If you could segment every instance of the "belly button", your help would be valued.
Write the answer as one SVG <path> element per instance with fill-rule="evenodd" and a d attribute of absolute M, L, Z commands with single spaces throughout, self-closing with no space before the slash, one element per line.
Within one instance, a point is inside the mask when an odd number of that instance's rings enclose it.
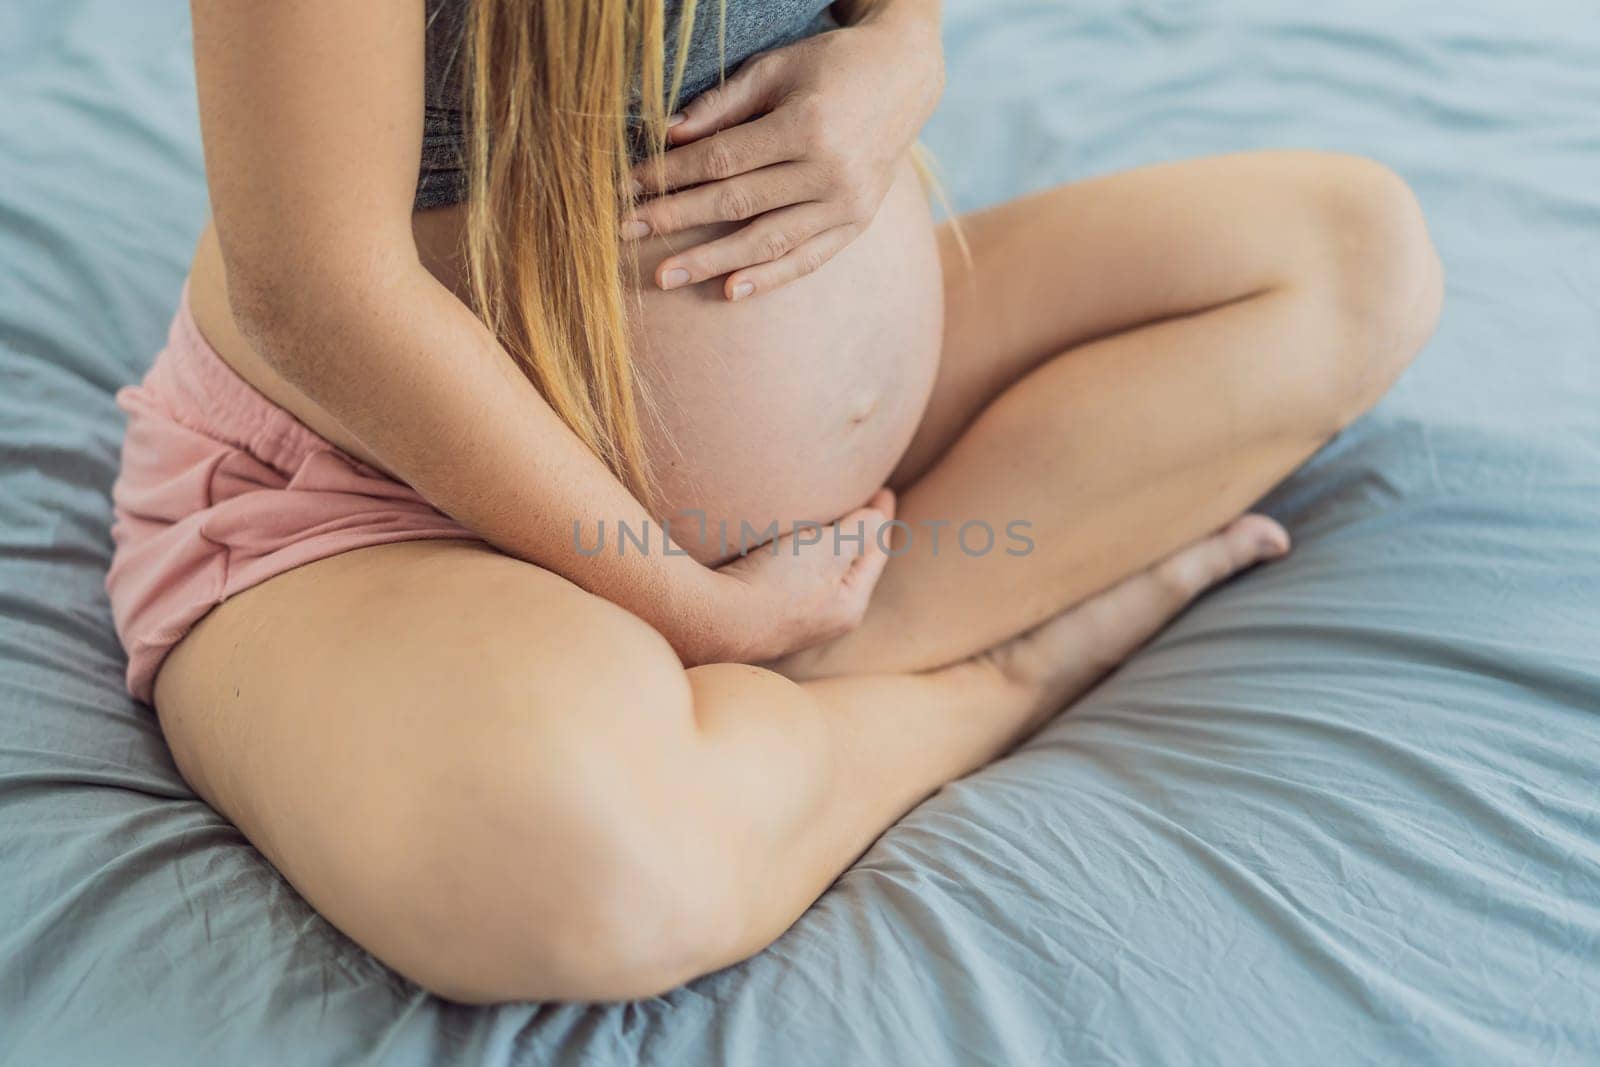
<path fill-rule="evenodd" d="M 864 395 L 856 398 L 850 406 L 849 421 L 850 426 L 858 426 L 868 421 L 878 408 L 878 398 L 874 395 Z"/>

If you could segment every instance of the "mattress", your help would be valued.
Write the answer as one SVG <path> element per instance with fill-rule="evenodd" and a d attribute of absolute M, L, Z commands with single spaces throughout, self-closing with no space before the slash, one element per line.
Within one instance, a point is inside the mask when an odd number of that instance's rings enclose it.
<path fill-rule="evenodd" d="M 1600 23 L 1591 0 L 1494 5 L 1431 1 L 948 0 L 948 94 L 927 133 L 956 203 L 969 209 L 1049 184 L 1171 158 L 1280 145 L 1342 149 L 1379 157 L 1411 180 L 1426 207 L 1450 277 L 1441 331 L 1388 397 L 1262 503 L 1294 531 L 1296 553 L 1214 592 L 1021 751 L 939 792 L 889 831 L 780 941 L 753 959 L 659 998 L 623 1005 L 456 1006 L 426 995 L 332 929 L 177 775 L 151 711 L 128 700 L 102 583 L 121 419 L 111 398 L 158 350 L 206 207 L 183 0 L 7 0 L 0 12 L 0 320 L 0 1063 L 528 1064 L 1541 1063 L 1600 1062 L 1600 180 Z"/>

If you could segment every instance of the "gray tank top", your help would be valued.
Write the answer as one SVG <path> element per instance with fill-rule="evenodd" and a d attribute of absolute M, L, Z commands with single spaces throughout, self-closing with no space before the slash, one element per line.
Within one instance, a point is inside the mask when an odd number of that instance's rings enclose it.
<path fill-rule="evenodd" d="M 427 38 L 424 139 L 415 208 L 419 210 L 462 202 L 468 192 L 463 157 L 465 133 L 460 57 L 468 0 L 426 0 Z M 836 26 L 827 12 L 832 0 L 726 0 L 724 60 L 728 74 L 752 54 L 781 46 Z M 698 0 L 679 100 L 684 104 L 717 83 L 721 74 L 718 43 L 719 0 Z M 673 70 L 680 0 L 664 0 L 667 72 Z"/>

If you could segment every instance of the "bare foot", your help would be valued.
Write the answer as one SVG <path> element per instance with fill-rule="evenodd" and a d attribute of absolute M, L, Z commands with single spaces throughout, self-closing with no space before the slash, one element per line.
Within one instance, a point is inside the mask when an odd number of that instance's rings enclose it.
<path fill-rule="evenodd" d="M 1289 551 L 1290 537 L 1278 522 L 1258 514 L 1246 514 L 1218 532 L 1185 546 L 1147 569 L 985 653 L 974 660 L 996 670 L 1029 699 L 1035 711 L 1021 738 L 1028 735 L 1122 662 L 1207 589 L 1257 563 L 1281 557 Z"/>

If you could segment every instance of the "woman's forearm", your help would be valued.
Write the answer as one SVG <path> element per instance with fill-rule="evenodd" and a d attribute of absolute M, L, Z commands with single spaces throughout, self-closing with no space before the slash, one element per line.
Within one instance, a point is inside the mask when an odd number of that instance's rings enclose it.
<path fill-rule="evenodd" d="M 618 524 L 640 532 L 650 520 L 646 510 L 558 418 L 474 314 L 419 265 L 374 269 L 370 278 L 298 279 L 289 292 L 278 291 L 253 314 L 236 314 L 261 357 L 350 431 L 389 471 L 417 489 L 427 500 L 502 550 L 538 564 L 641 616 L 692 661 L 726 650 L 726 625 L 718 625 L 724 586 L 733 581 L 666 547 L 662 529 L 651 522 L 649 551 L 616 551 Z M 593 540 L 602 520 L 611 537 L 601 552 L 593 552 Z M 580 529 L 589 555 L 578 552 L 575 540 Z"/>
<path fill-rule="evenodd" d="M 945 74 L 941 33 L 942 23 L 942 0 L 874 0 L 868 5 L 864 5 L 851 22 L 855 24 L 880 26 L 901 41 L 909 43 L 911 49 L 929 59 L 922 88 L 927 96 L 929 113 L 943 93 Z"/>

